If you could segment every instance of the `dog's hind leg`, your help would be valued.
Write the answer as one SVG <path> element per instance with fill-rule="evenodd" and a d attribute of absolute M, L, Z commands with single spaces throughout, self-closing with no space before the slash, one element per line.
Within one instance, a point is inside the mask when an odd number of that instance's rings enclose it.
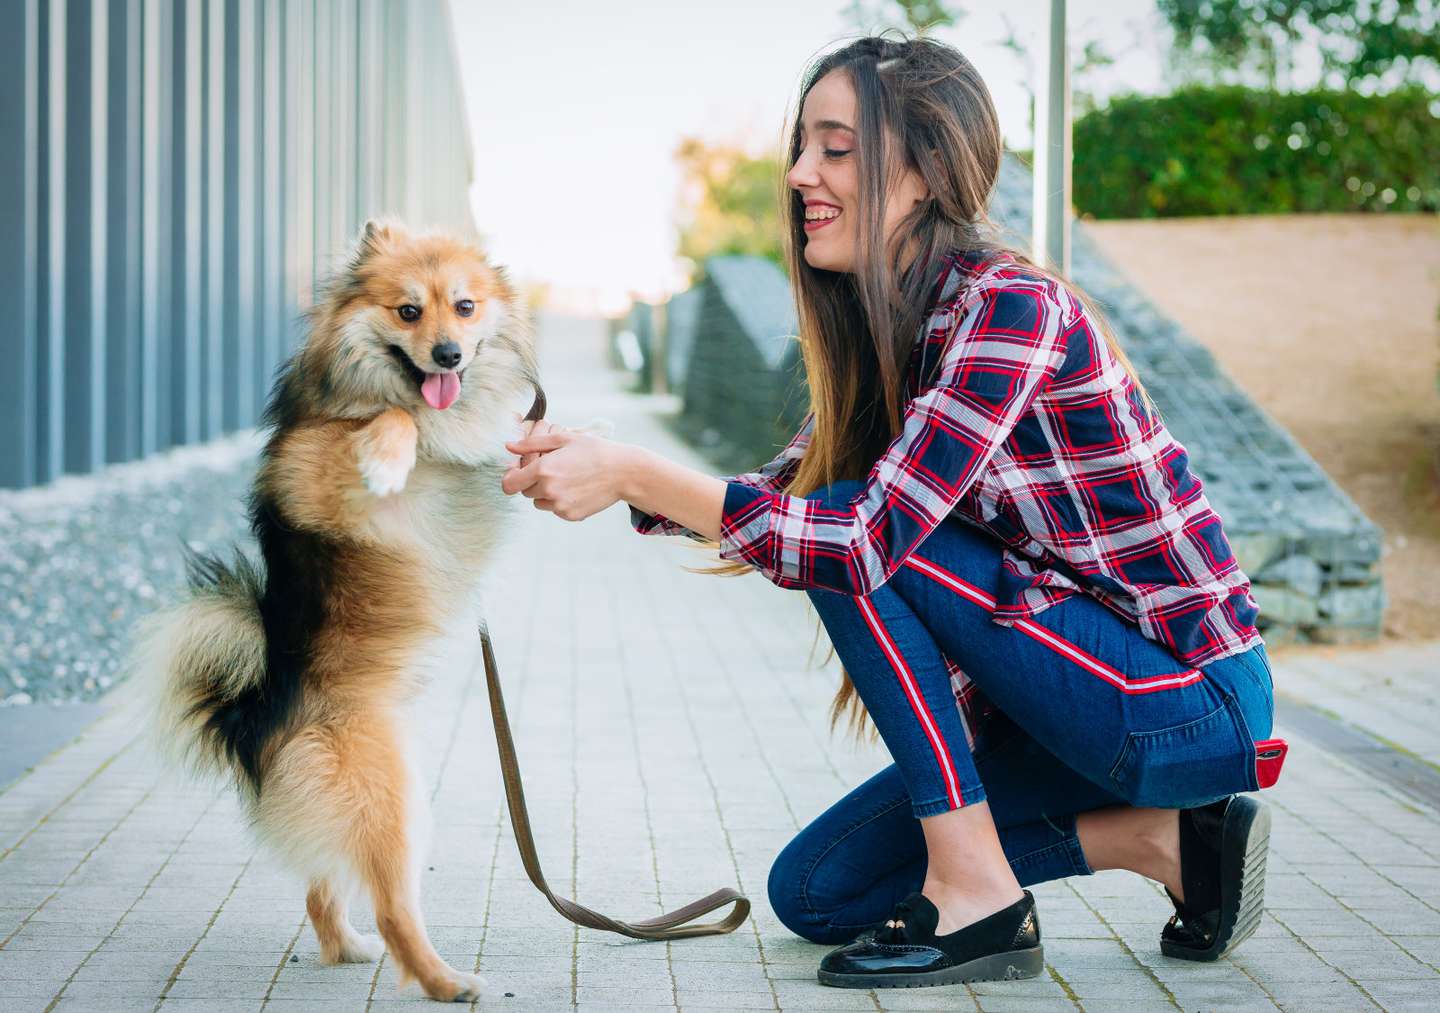
<path fill-rule="evenodd" d="M 429 997 L 444 1001 L 479 999 L 485 984 L 479 976 L 454 970 L 438 955 L 428 937 L 419 905 L 419 875 L 428 816 L 427 799 L 406 753 L 402 732 L 372 720 L 363 730 L 355 728 L 340 741 L 346 772 L 357 779 L 349 793 L 363 797 L 363 804 L 355 807 L 347 843 L 355 869 L 371 894 L 378 928 L 403 983 L 414 977 Z"/>
<path fill-rule="evenodd" d="M 377 925 L 402 984 L 416 978 L 429 997 L 445 1001 L 479 998 L 485 985 L 480 977 L 454 970 L 440 957 L 428 939 L 419 907 L 419 874 L 424 831 L 425 796 L 407 756 L 400 728 L 372 709 L 362 719 L 337 720 L 299 732 L 280 750 L 263 786 L 259 801 L 260 826 L 313 870 L 340 866 L 353 871 L 372 896 Z M 328 897 L 312 888 L 325 877 L 315 873 L 307 903 L 324 951 L 326 936 L 343 938 L 341 911 L 333 891 Z"/>
<path fill-rule="evenodd" d="M 320 963 L 326 964 L 375 962 L 384 952 L 384 944 L 378 936 L 360 934 L 350 925 L 344 893 L 331 879 L 316 879 L 311 881 L 306 900 L 307 911 L 320 944 Z"/>

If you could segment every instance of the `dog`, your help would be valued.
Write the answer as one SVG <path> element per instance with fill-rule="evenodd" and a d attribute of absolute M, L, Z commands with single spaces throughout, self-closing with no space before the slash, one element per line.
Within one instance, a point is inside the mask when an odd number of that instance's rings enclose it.
<path fill-rule="evenodd" d="M 248 505 L 260 561 L 189 554 L 190 596 L 145 622 L 132 663 L 158 690 L 153 711 L 162 745 L 199 772 L 233 779 L 257 835 L 308 879 L 306 906 L 325 963 L 375 961 L 388 949 L 404 984 L 414 979 L 433 1000 L 477 999 L 484 981 L 449 967 L 430 944 L 419 907 L 419 872 L 429 828 L 427 796 L 417 772 L 405 714 L 449 637 L 477 638 L 479 579 L 498 541 L 509 502 L 499 487 L 510 458 L 502 444 L 520 433 L 518 409 L 530 402 L 532 419 L 545 412 L 531 333 L 515 290 L 477 247 L 451 236 L 410 232 L 398 224 L 368 222 L 344 264 L 318 292 L 306 340 L 278 374 L 263 421 L 269 431 Z M 358 885 L 370 891 L 380 937 L 362 936 L 348 923 L 347 899 Z"/>

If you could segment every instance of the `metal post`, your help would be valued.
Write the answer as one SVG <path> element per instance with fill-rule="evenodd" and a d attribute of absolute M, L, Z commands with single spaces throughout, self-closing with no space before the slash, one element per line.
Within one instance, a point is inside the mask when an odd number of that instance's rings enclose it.
<path fill-rule="evenodd" d="M 655 394 L 669 394 L 667 359 L 668 355 L 668 300 L 653 303 L 651 314 L 651 362 L 650 391 Z"/>
<path fill-rule="evenodd" d="M 1040 87 L 1037 92 L 1034 150 L 1034 205 L 1032 247 L 1034 261 L 1068 274 L 1070 257 L 1071 121 L 1068 50 L 1066 44 L 1066 0 L 1050 0 L 1042 51 Z"/>

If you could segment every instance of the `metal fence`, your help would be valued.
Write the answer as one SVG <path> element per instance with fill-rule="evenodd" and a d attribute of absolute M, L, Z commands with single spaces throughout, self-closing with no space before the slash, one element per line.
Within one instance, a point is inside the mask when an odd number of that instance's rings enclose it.
<path fill-rule="evenodd" d="M 314 284 L 366 217 L 387 215 L 474 232 L 468 205 L 471 152 L 448 5 L 432 0 L 0 0 L 0 285 L 0 487 L 21 487 L 213 437 L 255 423 L 275 369 L 293 345 Z"/>

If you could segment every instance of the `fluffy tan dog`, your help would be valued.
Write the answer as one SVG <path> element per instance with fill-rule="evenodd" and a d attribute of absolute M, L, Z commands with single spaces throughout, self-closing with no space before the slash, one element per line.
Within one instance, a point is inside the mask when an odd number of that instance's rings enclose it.
<path fill-rule="evenodd" d="M 405 714 L 429 663 L 457 636 L 474 645 L 478 613 L 477 586 L 507 511 L 499 480 L 509 458 L 502 443 L 516 434 L 516 409 L 544 413 L 532 344 L 515 292 L 475 246 L 442 235 L 409 234 L 399 226 L 370 223 L 311 314 L 310 336 L 280 373 L 267 410 L 268 440 L 249 503 L 261 560 L 191 558 L 191 598 L 148 621 L 133 663 L 160 684 L 159 723 L 161 738 L 202 771 L 233 777 L 259 835 L 309 878 L 306 905 L 326 963 L 378 960 L 381 940 L 359 935 L 347 921 L 346 897 L 361 884 L 372 896 L 379 932 L 404 981 L 415 979 L 434 1000 L 468 1000 L 480 995 L 482 979 L 449 967 L 430 944 L 418 905 L 420 864 L 429 827 L 427 799 L 416 772 Z"/>

